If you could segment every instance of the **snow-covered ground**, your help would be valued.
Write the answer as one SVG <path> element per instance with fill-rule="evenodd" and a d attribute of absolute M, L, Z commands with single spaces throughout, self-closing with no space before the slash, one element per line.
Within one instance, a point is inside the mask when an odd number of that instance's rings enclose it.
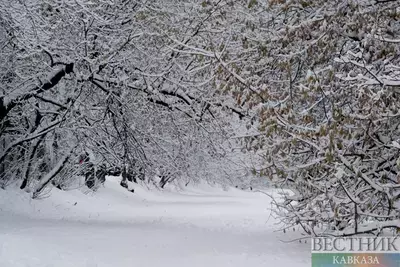
<path fill-rule="evenodd" d="M 153 267 L 236 266 L 280 266 L 310 266 L 310 244 L 296 242 L 287 243 L 283 242 L 296 237 L 297 232 L 283 234 L 275 231 L 278 227 L 269 212 L 270 200 L 268 196 L 255 192 L 247 192 L 231 189 L 225 191 L 218 187 L 203 185 L 187 188 L 183 191 L 150 191 L 138 186 L 133 194 L 119 186 L 117 180 L 111 179 L 95 194 L 85 194 L 83 190 L 61 191 L 54 189 L 47 198 L 39 200 L 30 200 L 29 195 L 18 190 L 0 190 L 0 266 L 59 267 L 69 266 L 78 267 L 110 266 L 123 267 Z"/>

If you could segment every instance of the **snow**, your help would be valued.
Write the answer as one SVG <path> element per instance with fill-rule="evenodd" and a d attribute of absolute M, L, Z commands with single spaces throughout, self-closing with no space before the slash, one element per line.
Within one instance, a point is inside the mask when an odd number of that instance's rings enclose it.
<path fill-rule="evenodd" d="M 267 195 L 257 192 L 246 192 L 231 188 L 227 190 L 206 184 L 189 186 L 182 190 L 151 191 L 141 186 L 135 186 L 135 193 L 131 193 L 119 186 L 117 178 L 109 178 L 99 192 L 91 193 L 85 189 L 68 191 L 52 190 L 50 195 L 43 199 L 32 200 L 29 194 L 16 189 L 0 190 L 0 266 L 5 267 L 48 267 L 81 266 L 88 267 L 119 266 L 152 266 L 175 267 L 186 266 L 310 266 L 310 244 L 295 242 L 283 242 L 299 237 L 297 232 L 283 234 L 279 229 L 275 219 L 270 216 L 269 210 L 271 201 Z"/>

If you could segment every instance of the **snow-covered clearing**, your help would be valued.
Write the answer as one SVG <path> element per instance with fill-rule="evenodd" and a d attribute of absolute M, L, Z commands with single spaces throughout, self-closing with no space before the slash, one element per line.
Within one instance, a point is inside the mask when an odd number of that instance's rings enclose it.
<path fill-rule="evenodd" d="M 285 243 L 281 241 L 295 238 L 297 232 L 286 234 L 274 231 L 278 228 L 275 220 L 269 216 L 270 199 L 265 195 L 260 193 L 240 191 L 236 189 L 224 190 L 206 185 L 190 187 L 180 192 L 166 191 L 162 192 L 136 187 L 136 192 L 132 194 L 119 186 L 117 180 L 110 180 L 95 194 L 84 194 L 82 190 L 62 191 L 54 189 L 48 198 L 40 200 L 30 200 L 28 194 L 15 190 L 0 190 L 0 266 L 58 267 L 71 266 L 77 267 L 130 266 L 146 267 L 159 266 L 167 267 L 194 266 L 281 266 L 310 266 L 310 245 L 297 242 Z"/>

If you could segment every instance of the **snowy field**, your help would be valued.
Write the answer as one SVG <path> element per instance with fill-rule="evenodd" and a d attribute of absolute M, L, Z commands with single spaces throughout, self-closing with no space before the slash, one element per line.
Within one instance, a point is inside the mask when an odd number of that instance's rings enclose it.
<path fill-rule="evenodd" d="M 62 267 L 66 266 L 83 267 L 101 267 L 105 266 L 126 267 L 153 267 L 235 266 L 266 267 L 310 266 L 310 244 L 296 242 L 283 242 L 296 238 L 297 232 L 284 233 L 276 231 L 279 227 L 269 213 L 270 201 L 269 197 L 261 193 L 240 191 L 236 189 L 224 190 L 206 185 L 190 187 L 180 192 L 172 190 L 162 192 L 136 187 L 136 192 L 132 194 L 119 186 L 117 180 L 110 180 L 95 194 L 85 192 L 81 190 L 63 191 L 53 190 L 48 197 L 40 200 L 30 200 L 28 194 L 15 190 L 0 190 L 0 267 Z"/>

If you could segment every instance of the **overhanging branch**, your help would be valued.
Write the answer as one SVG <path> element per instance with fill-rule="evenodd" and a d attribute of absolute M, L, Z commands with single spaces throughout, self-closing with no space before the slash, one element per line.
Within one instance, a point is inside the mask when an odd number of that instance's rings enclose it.
<path fill-rule="evenodd" d="M 1 123 L 4 119 L 12 109 L 21 104 L 25 101 L 44 92 L 49 90 L 58 84 L 65 75 L 73 72 L 73 68 L 74 64 L 70 63 L 71 64 L 67 64 L 56 72 L 50 77 L 48 81 L 41 85 L 36 87 L 32 90 L 12 100 L 8 103 L 5 103 L 4 96 L 0 98 L 0 121 Z"/>

